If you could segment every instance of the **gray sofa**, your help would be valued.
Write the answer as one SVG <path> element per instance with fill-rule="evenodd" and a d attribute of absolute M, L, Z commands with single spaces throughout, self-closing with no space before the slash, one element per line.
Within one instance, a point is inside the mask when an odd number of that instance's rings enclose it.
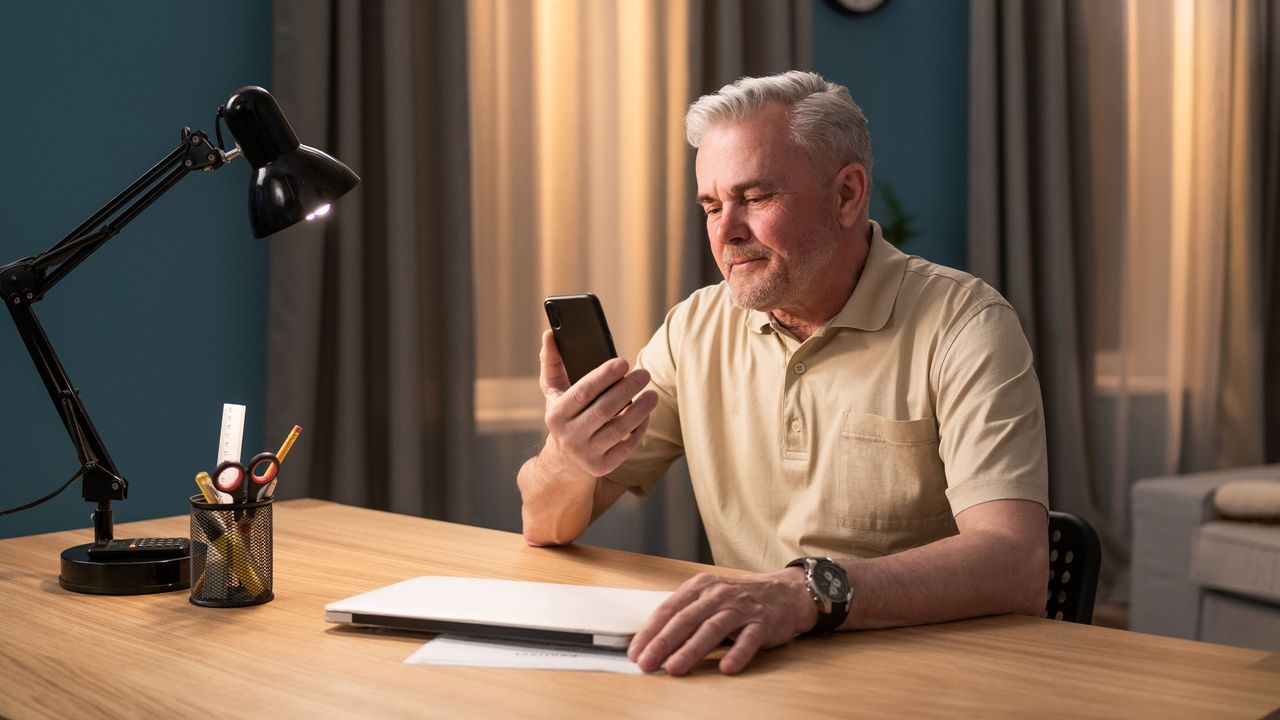
<path fill-rule="evenodd" d="M 1129 626 L 1131 630 L 1273 651 L 1280 650 L 1280 524 L 1221 519 L 1213 506 L 1213 496 L 1219 487 L 1234 480 L 1268 480 L 1280 483 L 1280 464 L 1138 481 L 1132 490 L 1133 536 Z"/>

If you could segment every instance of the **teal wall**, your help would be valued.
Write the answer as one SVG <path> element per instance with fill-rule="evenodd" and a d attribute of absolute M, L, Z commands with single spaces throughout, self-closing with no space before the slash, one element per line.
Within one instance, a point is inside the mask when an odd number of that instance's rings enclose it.
<path fill-rule="evenodd" d="M 189 175 L 53 289 L 35 309 L 117 465 L 130 484 L 129 499 L 115 505 L 116 523 L 185 512 L 197 470 L 212 469 L 222 402 L 235 401 L 250 406 L 245 453 L 260 449 L 265 379 L 266 242 L 253 239 L 247 217 L 248 165 L 241 159 L 215 172 Z M 237 87 L 270 84 L 271 1 L 227 0 L 219 3 L 45 0 L 7 4 L 0 27 L 0 140 L 0 264 L 42 252 L 178 145 L 182 126 L 213 132 L 215 111 Z M 0 510 L 51 492 L 78 469 L 78 459 L 7 312 L 0 316 Z M 92 506 L 81 499 L 79 481 L 55 500 L 30 511 L 0 518 L 0 537 L 88 526 Z"/>
<path fill-rule="evenodd" d="M 832 81 L 846 85 L 869 118 L 875 159 L 875 181 L 892 183 L 920 233 L 903 250 L 952 267 L 964 268 L 966 261 L 966 175 L 968 94 L 969 2 L 965 0 L 891 0 L 872 14 L 857 16 L 840 13 L 826 0 L 814 0 L 814 69 Z M 883 221 L 886 216 L 879 192 L 873 195 L 872 218 Z"/>

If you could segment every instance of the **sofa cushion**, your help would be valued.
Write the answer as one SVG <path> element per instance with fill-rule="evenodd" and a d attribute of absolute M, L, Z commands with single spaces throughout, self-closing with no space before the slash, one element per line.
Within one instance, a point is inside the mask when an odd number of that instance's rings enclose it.
<path fill-rule="evenodd" d="M 1214 493 L 1213 502 L 1215 511 L 1225 519 L 1266 521 L 1275 522 L 1280 521 L 1280 482 L 1267 479 L 1232 480 L 1218 488 Z"/>
<path fill-rule="evenodd" d="M 1190 579 L 1201 586 L 1240 594 L 1249 597 L 1280 603 L 1280 525 L 1229 521 L 1209 522 L 1199 528 L 1193 540 Z"/>

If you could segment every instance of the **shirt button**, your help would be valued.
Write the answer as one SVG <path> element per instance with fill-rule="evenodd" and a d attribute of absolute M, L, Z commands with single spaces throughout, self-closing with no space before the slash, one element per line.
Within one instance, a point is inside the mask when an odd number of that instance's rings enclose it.
<path fill-rule="evenodd" d="M 798 433 L 802 430 L 802 426 L 799 420 L 793 420 L 791 424 L 791 429 L 793 433 Z"/>
<path fill-rule="evenodd" d="M 804 363 L 799 362 L 794 365 L 794 372 L 798 375 L 803 374 L 807 369 Z"/>

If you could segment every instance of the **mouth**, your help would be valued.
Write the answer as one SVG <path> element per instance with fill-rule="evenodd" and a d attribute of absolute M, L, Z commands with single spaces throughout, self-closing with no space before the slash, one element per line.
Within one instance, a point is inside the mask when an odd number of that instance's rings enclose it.
<path fill-rule="evenodd" d="M 755 258 L 750 258 L 734 260 L 730 264 L 730 268 L 731 272 L 736 272 L 740 271 L 751 270 L 762 267 L 767 263 L 767 258 L 759 257 Z"/>

